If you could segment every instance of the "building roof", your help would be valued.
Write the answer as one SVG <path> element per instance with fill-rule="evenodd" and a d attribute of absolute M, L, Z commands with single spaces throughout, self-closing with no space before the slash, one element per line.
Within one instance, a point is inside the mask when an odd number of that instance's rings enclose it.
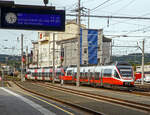
<path fill-rule="evenodd" d="M 32 44 L 38 44 L 38 41 L 33 41 Z"/>
<path fill-rule="evenodd" d="M 77 38 L 69 38 L 71 39 L 67 39 L 56 41 L 57 44 L 64 43 L 69 43 L 75 41 L 77 41 Z"/>
<path fill-rule="evenodd" d="M 77 41 L 77 38 L 69 38 L 71 39 L 67 39 L 56 41 L 57 44 L 64 43 L 71 43 L 69 42 Z M 109 38 L 106 38 L 104 35 L 103 37 L 103 42 L 111 42 L 113 40 Z"/>
<path fill-rule="evenodd" d="M 106 38 L 104 35 L 103 37 L 103 42 L 111 42 L 113 40 L 109 38 Z"/>

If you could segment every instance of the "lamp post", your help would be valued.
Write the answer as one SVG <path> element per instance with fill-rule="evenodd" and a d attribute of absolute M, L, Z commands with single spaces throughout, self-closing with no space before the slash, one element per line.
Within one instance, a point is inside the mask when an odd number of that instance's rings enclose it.
<path fill-rule="evenodd" d="M 55 83 L 55 33 L 53 33 L 53 79 L 52 83 Z"/>
<path fill-rule="evenodd" d="M 142 80 L 141 84 L 144 85 L 144 48 L 145 40 L 143 40 L 142 43 L 142 49 L 138 44 L 138 48 L 142 51 Z"/>
<path fill-rule="evenodd" d="M 77 66 L 77 75 L 76 86 L 79 87 L 80 85 L 80 16 L 81 18 L 80 14 L 81 16 L 80 7 L 80 0 L 78 0 L 78 53 Z"/>
<path fill-rule="evenodd" d="M 24 37 L 22 33 L 21 35 L 21 82 L 25 81 L 25 79 L 23 75 L 24 71 L 23 56 L 23 37 Z"/>
<path fill-rule="evenodd" d="M 48 5 L 49 0 L 43 0 L 43 1 L 46 7 L 47 3 Z"/>

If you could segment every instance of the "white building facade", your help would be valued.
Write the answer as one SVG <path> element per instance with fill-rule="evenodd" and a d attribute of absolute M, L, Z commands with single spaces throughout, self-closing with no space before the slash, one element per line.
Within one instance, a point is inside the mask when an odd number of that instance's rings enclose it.
<path fill-rule="evenodd" d="M 59 56 L 60 58 L 59 54 L 60 56 L 59 49 L 60 51 L 60 46 L 57 45 L 56 42 L 53 41 L 53 40 L 57 41 L 58 39 L 57 34 L 56 34 L 52 32 L 39 32 L 38 34 L 39 38 L 38 36 L 39 51 L 39 54 L 38 59 L 39 67 L 52 67 L 53 65 L 53 50 L 55 53 L 55 65 L 56 67 L 60 65 L 60 60 Z M 55 43 L 55 48 L 53 48 L 53 43 Z"/>
<path fill-rule="evenodd" d="M 34 63 L 37 59 L 37 63 L 38 67 L 52 67 L 53 65 L 53 54 L 55 54 L 55 67 L 62 66 L 77 65 L 78 43 L 78 25 L 73 21 L 66 23 L 65 29 L 66 28 L 65 32 L 38 32 L 38 50 L 32 50 L 35 51 L 39 51 L 34 56 Z M 91 30 L 86 29 L 84 25 L 81 25 L 82 28 L 80 32 L 80 42 L 81 46 L 80 51 L 80 64 L 93 65 L 99 65 L 103 64 L 108 63 L 110 62 L 111 52 L 111 39 L 105 38 L 103 35 L 103 31 L 102 29 L 98 30 L 90 29 Z M 63 52 L 63 56 L 62 55 Z"/>

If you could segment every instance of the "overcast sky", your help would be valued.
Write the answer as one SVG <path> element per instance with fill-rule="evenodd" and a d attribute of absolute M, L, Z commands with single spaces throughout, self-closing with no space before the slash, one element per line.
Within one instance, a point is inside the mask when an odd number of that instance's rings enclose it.
<path fill-rule="evenodd" d="M 137 43 L 137 41 L 140 41 L 143 39 L 146 39 L 145 46 L 145 51 L 146 53 L 150 53 L 150 31 L 149 33 L 150 27 L 150 20 L 141 20 L 121 19 L 117 19 L 95 18 L 90 18 L 90 28 L 95 29 L 104 29 L 104 33 L 106 36 L 112 38 L 113 40 L 114 45 L 123 46 L 135 46 Z M 108 16 L 125 16 L 132 17 L 136 16 L 143 17 L 150 17 L 150 0 L 81 0 L 81 6 L 90 10 L 91 15 Z M 25 36 L 24 47 L 28 45 L 29 49 L 30 48 L 32 47 L 31 40 L 37 40 L 37 31 L 8 30 L 0 29 L 0 53 L 9 54 L 20 54 L 20 41 L 17 40 L 17 37 L 19 37 L 19 40 L 22 32 Z M 74 11 L 77 7 L 78 0 L 49 0 L 49 2 L 48 6 L 52 5 L 57 7 L 55 8 L 58 9 L 66 9 L 66 13 L 75 13 Z M 141 52 L 138 48 L 113 47 L 113 54 L 118 55 L 122 54 L 123 55 L 127 55 L 125 54 L 132 53 Z M 42 0 L 14 0 L 16 5 L 17 4 L 38 5 L 44 5 Z M 138 36 L 136 37 L 125 37 L 107 36 L 108 35 L 121 35 L 134 36 Z M 82 18 L 82 23 L 87 25 L 88 18 Z M 8 49 L 4 49 L 4 47 L 13 48 L 15 48 L 15 50 Z M 67 19 L 71 19 L 74 17 L 67 17 Z M 139 43 L 140 47 L 142 47 L 140 42 Z M 139 36 L 144 36 L 142 37 Z"/>

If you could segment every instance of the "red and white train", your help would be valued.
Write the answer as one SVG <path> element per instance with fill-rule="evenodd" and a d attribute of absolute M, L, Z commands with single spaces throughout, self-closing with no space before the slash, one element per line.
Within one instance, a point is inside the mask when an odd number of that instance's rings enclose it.
<path fill-rule="evenodd" d="M 134 85 L 134 74 L 133 69 L 131 65 L 125 62 L 116 62 L 116 63 L 112 65 L 102 66 L 94 66 L 80 67 L 80 83 L 83 84 L 88 84 L 94 86 L 112 86 L 110 87 L 116 86 L 129 87 L 133 87 Z M 65 83 L 69 83 L 67 82 L 75 83 L 77 79 L 77 67 L 69 67 L 65 70 L 62 68 L 57 68 L 55 71 L 55 81 L 61 82 L 59 81 L 63 80 L 64 82 Z M 53 79 L 53 68 L 44 68 L 42 69 L 28 69 L 26 76 L 25 75 L 26 79 L 37 80 L 52 81 Z"/>

